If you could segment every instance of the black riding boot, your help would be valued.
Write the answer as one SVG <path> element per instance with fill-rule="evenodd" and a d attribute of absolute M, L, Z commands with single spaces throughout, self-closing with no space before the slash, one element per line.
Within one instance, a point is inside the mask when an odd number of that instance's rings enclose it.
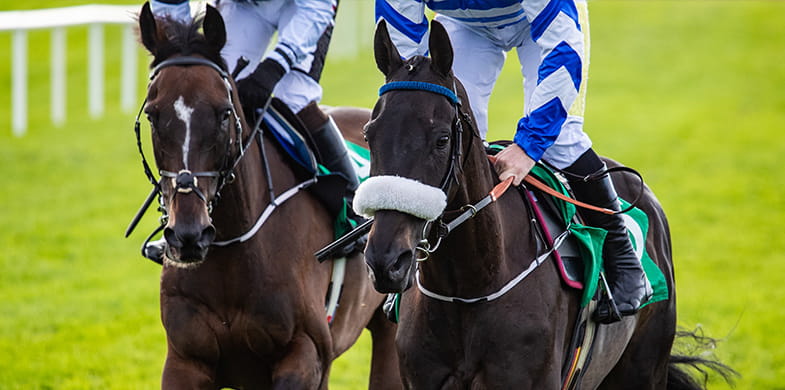
<path fill-rule="evenodd" d="M 622 316 L 635 314 L 643 303 L 652 297 L 652 288 L 632 247 L 623 219 L 618 215 L 610 215 L 581 208 L 580 213 L 588 225 L 602 228 L 608 231 L 603 248 L 604 267 L 610 288 L 612 300 L 601 301 L 594 318 L 600 323 L 612 323 L 620 320 Z M 585 175 L 586 179 L 569 178 L 569 182 L 576 199 L 596 206 L 618 211 L 622 208 L 608 173 L 601 174 L 605 169 L 604 163 L 590 149 L 590 156 L 585 155 L 570 168 L 564 169 L 569 173 L 574 173 L 571 169 L 583 159 L 597 159 L 591 165 L 601 164 L 593 174 Z"/>
<path fill-rule="evenodd" d="M 321 159 L 320 163 L 329 170 L 335 173 L 339 173 L 346 178 L 347 182 L 346 193 L 345 197 L 349 200 L 353 199 L 354 192 L 360 184 L 353 164 L 349 156 L 342 136 L 336 124 L 332 118 L 324 114 L 316 103 L 310 103 L 296 115 L 302 120 L 315 144 Z"/>
<path fill-rule="evenodd" d="M 161 238 L 162 239 L 147 242 L 144 247 L 142 251 L 144 256 L 145 257 L 154 262 L 159 264 L 163 264 L 164 253 L 165 253 L 167 243 L 165 239 Z"/>

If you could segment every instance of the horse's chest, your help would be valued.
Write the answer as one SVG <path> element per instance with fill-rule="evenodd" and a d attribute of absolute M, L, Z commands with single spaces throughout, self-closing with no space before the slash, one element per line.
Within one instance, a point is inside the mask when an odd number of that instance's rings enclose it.
<path fill-rule="evenodd" d="M 210 306 L 184 297 L 171 299 L 162 308 L 162 319 L 170 343 L 181 353 L 202 360 L 224 359 L 232 355 L 265 357 L 271 355 L 279 346 L 284 345 L 290 340 L 294 331 L 294 321 L 289 313 L 283 310 L 269 310 L 269 306 L 258 304 L 237 308 L 214 309 Z"/>
<path fill-rule="evenodd" d="M 522 309 L 513 307 L 509 310 L 461 312 L 458 316 L 453 310 L 432 309 L 412 311 L 412 317 L 402 317 L 399 325 L 398 342 L 399 353 L 405 366 L 404 375 L 418 388 L 469 388 L 473 389 L 496 388 L 537 388 L 532 382 L 544 383 L 558 380 L 560 363 L 554 355 L 554 342 L 555 330 L 543 321 L 544 316 L 511 315 Z M 423 379 L 429 383 L 420 383 Z"/>

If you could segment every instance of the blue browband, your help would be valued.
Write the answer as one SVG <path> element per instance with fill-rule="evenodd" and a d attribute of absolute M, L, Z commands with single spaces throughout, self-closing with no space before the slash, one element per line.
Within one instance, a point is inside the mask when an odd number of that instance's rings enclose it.
<path fill-rule="evenodd" d="M 449 99 L 452 103 L 456 105 L 460 104 L 460 101 L 453 91 L 443 86 L 431 83 L 418 81 L 394 81 L 383 85 L 379 90 L 379 96 L 383 95 L 383 94 L 392 90 L 419 90 L 436 93 L 444 96 Z"/>

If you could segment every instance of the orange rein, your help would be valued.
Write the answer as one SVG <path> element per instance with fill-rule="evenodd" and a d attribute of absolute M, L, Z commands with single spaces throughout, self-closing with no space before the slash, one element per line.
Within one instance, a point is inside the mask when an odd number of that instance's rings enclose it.
<path fill-rule="evenodd" d="M 525 182 L 550 195 L 579 207 L 598 212 L 610 215 L 616 214 L 618 212 L 606 208 L 602 208 L 573 199 L 557 191 L 538 180 L 537 178 L 530 174 L 528 174 L 524 179 Z M 488 158 L 492 163 L 496 163 L 496 156 L 489 155 Z M 507 183 L 509 187 L 510 177 L 501 184 Z M 503 193 L 506 188 L 506 187 L 500 192 Z M 493 189 L 492 194 L 495 192 L 496 188 Z"/>

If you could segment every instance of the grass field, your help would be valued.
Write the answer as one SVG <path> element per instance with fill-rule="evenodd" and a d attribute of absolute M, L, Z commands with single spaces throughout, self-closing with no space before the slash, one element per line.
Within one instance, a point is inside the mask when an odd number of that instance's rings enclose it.
<path fill-rule="evenodd" d="M 785 161 L 785 33 L 782 27 L 785 1 L 609 1 L 592 1 L 592 60 L 586 127 L 598 150 L 639 170 L 658 196 L 670 218 L 674 246 L 680 325 L 721 340 L 712 353 L 741 373 L 738 389 L 785 389 L 785 291 L 778 288 L 785 271 L 785 240 L 783 235 L 785 171 L 779 166 Z M 122 232 L 148 191 L 132 136 L 133 115 L 119 109 L 119 27 L 107 29 L 107 113 L 101 120 L 88 119 L 86 103 L 86 28 L 68 29 L 68 121 L 62 128 L 49 125 L 49 37 L 44 31 L 30 33 L 30 126 L 26 137 L 13 137 L 10 127 L 10 33 L 0 33 L 0 194 L 0 389 L 142 389 L 157 388 L 166 347 L 158 310 L 159 267 L 137 256 L 143 232 L 157 223 L 151 212 L 135 235 L 125 240 Z M 328 61 L 323 83 L 326 104 L 372 106 L 382 80 L 367 49 L 356 58 Z M 521 91 L 514 58 L 509 60 L 492 98 L 490 139 L 509 138 L 521 110 Z M 333 366 L 331 388 L 356 389 L 367 386 L 369 340 L 365 338 Z M 35 1 L 35 7 L 74 5 L 83 1 Z M 0 0 L 0 10 L 24 8 L 32 3 Z M 140 56 L 139 97 L 144 89 L 146 56 Z M 712 377 L 711 389 L 729 388 Z"/>

